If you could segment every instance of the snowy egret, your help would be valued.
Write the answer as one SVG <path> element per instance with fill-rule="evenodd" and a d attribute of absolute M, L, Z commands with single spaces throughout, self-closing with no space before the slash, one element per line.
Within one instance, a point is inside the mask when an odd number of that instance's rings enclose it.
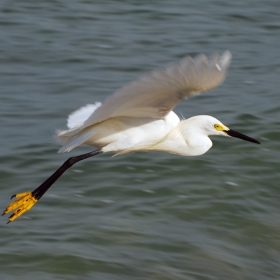
<path fill-rule="evenodd" d="M 221 56 L 217 54 L 209 59 L 204 55 L 199 55 L 195 58 L 187 57 L 179 63 L 170 65 L 166 69 L 155 71 L 123 87 L 107 99 L 104 104 L 98 103 L 85 106 L 69 115 L 67 125 L 69 130 L 57 132 L 58 139 L 64 144 L 59 150 L 60 153 L 67 152 L 82 144 L 86 144 L 97 147 L 95 151 L 77 156 L 71 157 L 52 175 L 34 191 L 18 194 L 11 196 L 19 199 L 11 203 L 2 214 L 15 210 L 9 218 L 8 224 L 14 220 L 32 207 L 62 174 L 74 164 L 84 159 L 106 152 L 111 152 L 117 155 L 139 151 L 158 151 L 187 156 L 196 156 L 201 155 L 208 151 L 212 145 L 209 135 L 229 136 L 260 144 L 257 140 L 232 130 L 213 117 L 202 115 L 189 118 L 181 121 L 172 110 L 179 102 L 186 98 L 212 89 L 220 85 L 225 78 L 231 59 L 230 51 L 225 51 Z"/>

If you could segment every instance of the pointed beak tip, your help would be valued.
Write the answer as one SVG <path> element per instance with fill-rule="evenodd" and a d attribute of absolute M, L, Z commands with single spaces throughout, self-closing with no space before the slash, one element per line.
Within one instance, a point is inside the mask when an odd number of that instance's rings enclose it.
<path fill-rule="evenodd" d="M 224 132 L 226 133 L 226 134 L 232 137 L 238 138 L 243 140 L 257 144 L 262 144 L 259 141 L 250 137 L 240 133 L 230 129 Z"/>

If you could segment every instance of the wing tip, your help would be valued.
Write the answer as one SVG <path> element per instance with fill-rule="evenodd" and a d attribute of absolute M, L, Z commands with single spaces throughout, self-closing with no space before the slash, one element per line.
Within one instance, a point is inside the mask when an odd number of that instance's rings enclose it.
<path fill-rule="evenodd" d="M 214 53 L 214 54 L 210 56 L 206 56 L 205 54 L 201 53 L 194 57 L 188 56 L 187 56 L 180 61 L 181 66 L 186 69 L 192 65 L 194 65 L 199 68 L 207 67 L 212 68 L 216 68 L 220 71 L 222 71 L 226 70 L 229 66 L 232 58 L 232 54 L 229 50 L 225 50 L 220 56 L 218 53 Z"/>
<path fill-rule="evenodd" d="M 220 57 L 219 62 L 219 66 L 223 69 L 227 69 L 229 67 L 232 57 L 232 55 L 230 51 L 229 50 L 225 50 L 227 51 L 224 51 Z"/>

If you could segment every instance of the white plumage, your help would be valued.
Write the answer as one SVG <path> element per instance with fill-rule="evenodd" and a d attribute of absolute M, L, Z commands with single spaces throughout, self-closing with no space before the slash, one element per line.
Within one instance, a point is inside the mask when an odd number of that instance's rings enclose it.
<path fill-rule="evenodd" d="M 96 109 L 102 105 L 101 102 L 97 102 L 94 104 L 89 104 L 85 106 L 84 106 L 77 110 L 71 113 L 68 117 L 67 122 L 67 127 L 70 129 L 74 129 L 72 128 L 78 127 L 84 124 L 85 121 L 93 114 Z"/>
<path fill-rule="evenodd" d="M 179 118 L 172 110 L 179 102 L 190 96 L 213 89 L 222 83 L 231 60 L 231 53 L 227 51 L 220 56 L 216 54 L 209 61 L 205 55 L 199 55 L 194 59 L 187 57 L 179 63 L 169 65 L 166 69 L 155 71 L 125 86 L 117 91 L 102 104 L 87 105 L 71 114 L 68 119 L 69 130 L 58 132 L 58 139 L 64 144 L 58 152 L 67 152 L 82 144 L 87 144 L 99 148 L 104 152 L 112 152 L 119 154 L 135 151 L 148 150 L 155 150 L 184 155 L 199 155 L 206 152 L 213 144 L 207 135 L 227 135 L 224 131 L 215 129 L 213 124 L 218 124 L 225 128 L 221 122 L 209 116 L 200 116 L 179 122 Z"/>
<path fill-rule="evenodd" d="M 8 220 L 11 222 L 31 208 L 63 173 L 74 164 L 87 158 L 95 156 L 104 152 L 111 152 L 118 154 L 140 151 L 161 151 L 186 156 L 195 156 L 203 154 L 211 148 L 212 142 L 208 136 L 213 135 L 231 136 L 255 143 L 259 143 L 258 141 L 228 128 L 212 116 L 197 116 L 181 121 L 172 110 L 179 102 L 188 97 L 215 88 L 223 82 L 231 59 L 231 53 L 227 51 L 220 56 L 215 54 L 209 61 L 205 55 L 199 55 L 194 60 L 189 57 L 183 59 L 180 63 L 171 65 L 164 70 L 157 70 L 122 88 L 106 100 L 104 104 L 98 103 L 87 105 L 72 113 L 68 118 L 68 130 L 58 132 L 58 139 L 64 144 L 58 152 L 67 152 L 82 144 L 87 144 L 99 148 L 91 152 L 70 158 L 66 161 L 44 182 L 32 192 L 17 194 L 12 197 L 20 198 L 13 202 L 4 210 L 3 214 L 15 210 Z"/>

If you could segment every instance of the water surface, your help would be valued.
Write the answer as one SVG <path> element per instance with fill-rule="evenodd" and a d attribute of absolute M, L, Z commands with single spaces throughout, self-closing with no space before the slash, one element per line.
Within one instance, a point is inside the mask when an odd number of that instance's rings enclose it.
<path fill-rule="evenodd" d="M 107 154 L 79 163 L 62 176 L 33 209 L 11 224 L 6 225 L 6 216 L 1 219 L 0 279 L 7 279 L 145 279 L 279 279 L 280 273 L 279 138 L 280 39 L 279 1 L 206 1 L 192 2 L 179 0 L 175 1 L 154 1 L 150 4 L 137 1 L 12 1 L 3 1 L 0 6 L 0 50 L 1 126 L 0 149 L 1 162 L 0 175 L 0 204 L 3 210 L 7 205 L 12 194 L 34 189 L 70 156 L 92 151 L 90 147 L 80 147 L 67 154 L 56 154 L 59 146 L 54 140 L 54 130 L 65 128 L 67 114 L 85 104 L 103 100 L 121 86 L 145 73 L 191 54 L 221 52 L 228 49 L 233 53 L 233 59 L 227 79 L 220 88 L 182 103 L 174 111 L 185 118 L 200 114 L 212 115 L 230 127 L 258 139 L 263 145 L 256 145 L 235 139 L 213 137 L 214 147 L 206 154 L 195 159 L 157 153 L 135 153 L 112 158 Z"/>

